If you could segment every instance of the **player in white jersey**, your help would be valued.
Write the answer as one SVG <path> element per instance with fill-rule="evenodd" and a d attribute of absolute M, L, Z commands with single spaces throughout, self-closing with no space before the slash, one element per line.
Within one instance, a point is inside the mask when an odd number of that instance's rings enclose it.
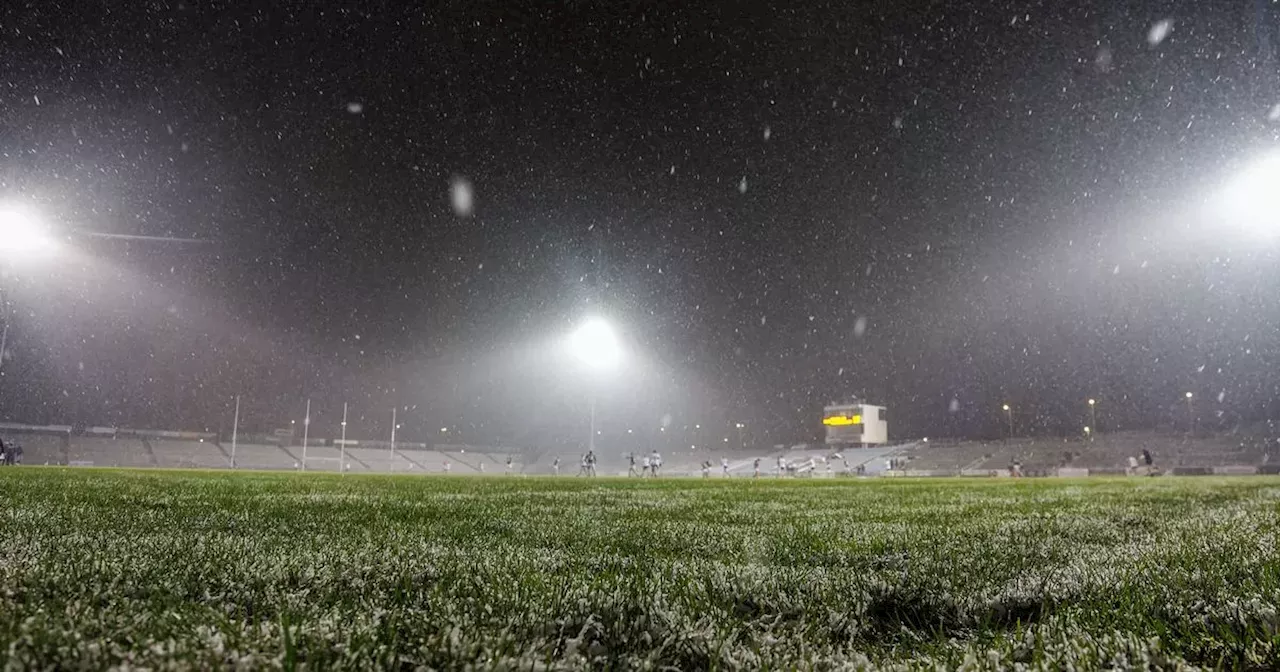
<path fill-rule="evenodd" d="M 725 478 L 729 476 L 729 461 L 727 457 L 721 459 L 722 474 Z"/>
<path fill-rule="evenodd" d="M 640 475 L 642 478 L 650 475 L 651 465 L 651 458 L 648 456 L 644 456 L 642 460 L 642 465 Z"/>
<path fill-rule="evenodd" d="M 660 453 L 655 449 L 652 454 L 651 463 L 651 467 L 652 475 L 656 477 L 658 476 L 661 468 L 662 460 Z"/>

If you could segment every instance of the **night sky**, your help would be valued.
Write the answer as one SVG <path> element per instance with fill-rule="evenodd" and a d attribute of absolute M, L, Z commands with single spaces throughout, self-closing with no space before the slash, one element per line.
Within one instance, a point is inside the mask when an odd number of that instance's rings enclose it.
<path fill-rule="evenodd" d="M 313 399 L 313 435 L 334 436 L 343 401 L 351 402 L 353 436 L 383 437 L 397 406 L 407 440 L 435 440 L 442 425 L 467 441 L 566 446 L 583 439 L 592 388 L 605 435 L 653 436 L 665 421 L 673 445 L 722 442 L 743 421 L 748 444 L 814 440 L 823 402 L 854 395 L 889 406 L 892 436 L 997 436 L 1003 429 L 1002 401 L 1014 405 L 1019 431 L 1051 436 L 1079 433 L 1089 396 L 1098 398 L 1100 428 L 1149 428 L 1184 421 L 1189 390 L 1204 426 L 1231 428 L 1280 416 L 1280 244 L 1208 217 L 1205 206 L 1237 170 L 1280 149 L 1280 6 L 1270 0 L 1037 2 L 747 3 L 582 3 L 70 2 L 42 0 L 0 7 L 0 200 L 36 207 L 69 246 L 52 260 L 0 260 L 11 328 L 0 388 L 0 418 L 22 422 L 229 430 L 233 395 L 243 395 L 245 427 L 263 431 L 301 421 L 306 398 Z M 594 313 L 611 318 L 627 344 L 626 368 L 591 380 L 556 347 L 577 322 Z M 203 240 L 198 243 L 92 238 L 90 232 Z"/>

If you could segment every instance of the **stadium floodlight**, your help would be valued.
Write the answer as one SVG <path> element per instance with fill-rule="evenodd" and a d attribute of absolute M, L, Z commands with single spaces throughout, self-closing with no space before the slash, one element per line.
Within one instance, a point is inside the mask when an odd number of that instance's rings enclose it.
<path fill-rule="evenodd" d="M 1280 191 L 1276 188 L 1280 183 L 1280 151 L 1265 156 L 1249 165 L 1242 171 L 1231 178 L 1213 204 L 1213 209 L 1226 220 L 1226 224 L 1252 236 L 1273 240 L 1280 240 Z"/>
<path fill-rule="evenodd" d="M 601 318 L 591 318 L 576 330 L 570 338 L 570 345 L 575 356 L 586 365 L 597 370 L 608 370 L 614 368 L 622 359 L 622 350 L 614 330 L 610 324 Z"/>
<path fill-rule="evenodd" d="M 15 205 L 0 205 L 0 254 L 9 255 L 42 255 L 52 252 L 56 247 L 56 241 L 48 228 L 33 210 Z"/>
<path fill-rule="evenodd" d="M 1194 398 L 1193 397 L 1193 393 L 1189 391 L 1185 393 L 1185 397 L 1188 399 Z"/>

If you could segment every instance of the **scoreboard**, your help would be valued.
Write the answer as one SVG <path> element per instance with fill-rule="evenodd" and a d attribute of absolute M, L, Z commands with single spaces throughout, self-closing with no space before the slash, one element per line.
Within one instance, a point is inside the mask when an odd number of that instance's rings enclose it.
<path fill-rule="evenodd" d="M 845 446 L 875 444 L 883 444 L 888 442 L 887 420 L 887 411 L 885 407 L 855 402 L 831 404 L 824 407 L 822 422 L 826 431 L 825 441 L 829 445 L 841 445 Z"/>

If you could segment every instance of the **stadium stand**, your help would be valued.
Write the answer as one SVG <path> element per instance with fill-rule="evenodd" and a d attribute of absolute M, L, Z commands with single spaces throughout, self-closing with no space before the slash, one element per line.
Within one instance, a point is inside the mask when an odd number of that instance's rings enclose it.
<path fill-rule="evenodd" d="M 41 464 L 57 465 L 67 463 L 67 434 L 48 434 L 44 433 L 16 434 L 5 433 L 4 437 L 6 441 L 12 440 L 23 447 L 23 463 L 28 465 Z"/>
<path fill-rule="evenodd" d="M 931 475 L 943 473 L 959 474 L 962 469 L 968 468 L 988 459 L 994 453 L 988 444 L 976 442 L 963 442 L 955 443 L 933 442 L 926 444 L 920 444 L 904 452 L 907 473 L 911 475 Z"/>
<path fill-rule="evenodd" d="M 451 473 L 493 473 L 492 462 L 474 449 L 468 452 L 456 451 L 443 451 L 442 453 L 451 464 Z"/>
<path fill-rule="evenodd" d="M 1152 469 L 1140 468 L 1139 473 L 1210 474 L 1280 473 L 1280 443 L 1272 426 L 1193 435 L 1170 431 L 1120 431 L 1088 437 L 1021 438 L 1005 441 L 923 442 L 840 450 L 820 444 L 804 444 L 761 451 L 662 451 L 664 476 L 700 477 L 703 461 L 711 461 L 710 476 L 723 477 L 721 459 L 728 459 L 730 477 L 751 477 L 756 457 L 760 458 L 761 476 L 777 476 L 779 456 L 792 465 L 786 475 L 819 477 L 848 475 L 969 476 L 1008 475 L 1010 465 L 1017 460 L 1025 476 L 1112 474 L 1130 473 L 1130 457 L 1140 460 L 1145 449 L 1154 457 Z M 78 430 L 60 425 L 40 426 L 0 423 L 3 439 L 24 446 L 24 464 L 69 464 L 75 466 L 222 468 L 230 466 L 230 444 L 219 443 L 216 434 L 90 427 Z M 562 447 L 522 450 L 486 446 L 398 444 L 393 461 L 389 443 L 350 441 L 346 453 L 346 472 L 444 473 L 448 461 L 451 474 L 505 475 L 508 456 L 512 459 L 512 473 L 552 475 L 554 461 L 559 458 L 559 475 L 573 477 L 579 473 L 582 451 Z M 275 444 L 274 437 L 262 436 L 237 445 L 236 467 L 248 469 L 291 470 L 301 468 L 301 447 Z M 603 477 L 627 475 L 630 451 L 613 446 L 598 446 L 596 472 Z M 308 445 L 307 470 L 339 472 L 341 451 L 328 440 Z M 636 451 L 637 469 L 650 451 Z"/>
<path fill-rule="evenodd" d="M 421 470 L 428 473 L 444 473 L 445 455 L 437 451 L 421 450 L 412 450 L 404 452 L 405 459 L 413 462 Z M 451 464 L 450 468 L 451 474 L 454 469 L 454 465 Z"/>
<path fill-rule="evenodd" d="M 296 458 L 278 445 L 240 443 L 236 446 L 235 457 L 236 468 L 269 470 L 290 469 L 295 469 L 299 466 Z"/>
<path fill-rule="evenodd" d="M 341 471 L 340 459 L 341 455 L 339 448 L 321 445 L 309 445 L 305 452 L 306 460 L 305 469 L 311 471 L 328 471 L 337 472 Z M 295 446 L 289 449 L 301 466 L 304 453 L 301 447 Z M 354 464 L 356 460 L 348 460 L 348 464 Z"/>
<path fill-rule="evenodd" d="M 143 441 L 149 446 L 158 466 L 176 468 L 226 468 L 230 466 L 229 457 L 218 444 L 212 442 L 168 440 L 151 438 Z"/>
<path fill-rule="evenodd" d="M 347 447 L 348 463 L 354 468 L 356 461 L 362 464 L 370 471 L 384 473 L 420 473 L 425 470 L 415 462 L 406 457 L 408 450 L 396 450 L 394 462 L 392 461 L 390 448 L 362 447 Z"/>
<path fill-rule="evenodd" d="M 564 475 L 574 475 L 580 467 L 581 453 L 556 450 L 540 452 L 528 459 L 524 467 L 525 473 L 531 474 L 550 475 L 555 473 L 555 459 L 559 457 L 559 474 Z"/>
<path fill-rule="evenodd" d="M 138 467 L 157 467 L 155 459 L 142 440 L 134 437 L 106 438 L 95 436 L 81 436 L 71 435 L 69 439 L 69 464 L 79 466 Z"/>

